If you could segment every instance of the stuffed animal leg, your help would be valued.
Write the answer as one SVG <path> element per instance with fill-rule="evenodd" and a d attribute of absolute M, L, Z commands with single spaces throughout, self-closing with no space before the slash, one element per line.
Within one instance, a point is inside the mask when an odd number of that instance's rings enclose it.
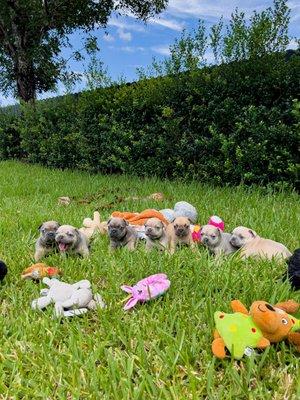
<path fill-rule="evenodd" d="M 98 232 L 101 234 L 106 234 L 107 232 L 107 224 L 104 222 L 101 223 L 99 211 L 95 211 L 93 217 L 93 219 L 89 218 L 85 218 L 83 221 L 83 225 L 84 226 L 79 229 L 87 238 L 89 242 L 96 232 Z"/>

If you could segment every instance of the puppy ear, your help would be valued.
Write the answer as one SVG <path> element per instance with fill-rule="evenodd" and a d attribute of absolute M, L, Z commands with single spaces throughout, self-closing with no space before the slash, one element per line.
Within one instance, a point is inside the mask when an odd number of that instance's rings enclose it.
<path fill-rule="evenodd" d="M 75 232 L 78 233 L 76 234 L 80 236 L 80 231 L 76 228 L 75 227 Z"/>
<path fill-rule="evenodd" d="M 42 223 L 38 228 L 39 232 L 40 231 L 43 225 Z"/>
<path fill-rule="evenodd" d="M 256 232 L 250 229 L 248 230 L 252 237 L 255 238 L 257 236 Z"/>
<path fill-rule="evenodd" d="M 107 221 L 107 224 L 108 226 L 111 221 L 111 218 Z"/>
<path fill-rule="evenodd" d="M 129 224 L 129 222 L 123 218 L 123 222 L 124 221 L 126 226 L 130 225 Z"/>

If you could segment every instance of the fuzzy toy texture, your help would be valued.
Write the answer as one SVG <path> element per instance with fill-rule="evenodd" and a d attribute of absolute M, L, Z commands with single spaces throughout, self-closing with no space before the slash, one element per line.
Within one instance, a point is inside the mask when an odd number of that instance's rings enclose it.
<path fill-rule="evenodd" d="M 112 217 L 117 217 L 122 218 L 129 222 L 130 225 L 144 225 L 147 220 L 155 217 L 159 219 L 166 224 L 168 224 L 168 222 L 165 218 L 162 213 L 154 209 L 146 209 L 140 213 L 128 212 L 122 212 L 116 211 L 112 213 Z"/>
<path fill-rule="evenodd" d="M 175 218 L 180 217 L 185 217 L 189 219 L 191 223 L 196 223 L 198 216 L 198 215 L 197 211 L 195 207 L 189 203 L 184 201 L 180 201 L 175 204 L 174 209 L 167 209 L 159 210 L 170 223 L 174 221 Z"/>
<path fill-rule="evenodd" d="M 0 281 L 2 281 L 6 275 L 7 273 L 7 267 L 5 263 L 4 262 L 0 260 Z"/>
<path fill-rule="evenodd" d="M 83 221 L 83 226 L 79 229 L 87 238 L 90 242 L 91 239 L 97 232 L 101 234 L 106 234 L 107 232 L 107 225 L 105 221 L 101 223 L 99 211 L 95 211 L 93 217 L 93 219 L 89 218 L 85 218 Z"/>
<path fill-rule="evenodd" d="M 127 310 L 135 306 L 137 302 L 145 302 L 155 298 L 163 294 L 168 290 L 170 286 L 170 282 L 168 279 L 166 274 L 158 274 L 152 275 L 140 281 L 133 287 L 125 285 L 121 286 L 121 289 L 130 294 L 131 296 L 125 305 L 123 310 Z"/>
<path fill-rule="evenodd" d="M 87 280 L 83 280 L 73 284 L 69 284 L 58 280 L 45 277 L 43 281 L 49 288 L 43 289 L 40 293 L 42 297 L 33 300 L 31 307 L 36 310 L 42 310 L 54 302 L 55 314 L 56 317 L 65 316 L 70 316 L 79 315 L 85 313 L 90 309 L 94 309 L 98 306 L 102 308 L 106 306 L 105 305 L 100 295 L 98 294 L 93 295 L 90 282 Z"/>
<path fill-rule="evenodd" d="M 272 306 L 264 301 L 257 301 L 252 304 L 249 313 L 243 304 L 239 300 L 235 300 L 230 303 L 234 314 L 229 314 L 217 311 L 214 315 L 216 330 L 214 333 L 214 340 L 212 344 L 212 350 L 214 355 L 219 358 L 226 358 L 225 348 L 227 348 L 231 354 L 235 359 L 241 359 L 246 352 L 255 348 L 263 349 L 267 347 L 272 343 L 276 343 L 287 338 L 291 343 L 295 344 L 298 351 L 300 350 L 300 333 L 295 333 L 300 327 L 300 321 L 286 312 L 296 312 L 300 305 L 292 300 Z"/>

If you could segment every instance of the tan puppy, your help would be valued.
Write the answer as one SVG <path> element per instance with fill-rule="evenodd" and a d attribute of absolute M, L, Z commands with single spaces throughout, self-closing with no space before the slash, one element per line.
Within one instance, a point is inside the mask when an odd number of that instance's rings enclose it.
<path fill-rule="evenodd" d="M 56 232 L 60 225 L 57 221 L 46 221 L 38 228 L 40 232 L 40 236 L 37 241 L 35 245 L 35 251 L 34 258 L 36 262 L 40 261 L 43 257 L 56 250 L 57 250 L 57 245 L 55 241 L 55 236 Z"/>
<path fill-rule="evenodd" d="M 170 254 L 174 254 L 176 249 L 177 245 L 181 245 L 184 244 L 190 246 L 194 250 L 196 247 L 194 241 L 193 243 L 192 235 L 190 227 L 190 221 L 185 217 L 177 217 L 172 223 L 168 225 L 166 229 L 166 233 L 168 237 L 168 247 Z"/>
<path fill-rule="evenodd" d="M 168 246 L 168 237 L 166 233 L 166 227 L 165 225 L 160 219 L 156 218 L 151 218 L 149 219 L 148 219 L 144 226 L 145 226 L 146 244 L 146 251 L 150 251 L 156 248 L 162 251 L 167 250 Z"/>
<path fill-rule="evenodd" d="M 58 246 L 60 253 L 73 253 L 81 255 L 83 257 L 89 257 L 88 239 L 84 234 L 74 227 L 70 225 L 62 225 L 56 230 L 55 240 Z"/>
<path fill-rule="evenodd" d="M 237 248 L 241 248 L 241 256 L 244 258 L 255 256 L 270 259 L 274 257 L 289 258 L 291 255 L 290 251 L 282 244 L 269 239 L 262 238 L 258 236 L 256 232 L 246 227 L 239 226 L 233 230 L 230 242 L 231 245 Z"/>
<path fill-rule="evenodd" d="M 126 247 L 129 251 L 135 250 L 137 242 L 137 234 L 133 227 L 129 226 L 129 223 L 123 218 L 114 217 L 109 220 L 107 224 L 108 228 L 108 235 L 110 239 L 110 248 L 112 251 L 122 247 Z"/>

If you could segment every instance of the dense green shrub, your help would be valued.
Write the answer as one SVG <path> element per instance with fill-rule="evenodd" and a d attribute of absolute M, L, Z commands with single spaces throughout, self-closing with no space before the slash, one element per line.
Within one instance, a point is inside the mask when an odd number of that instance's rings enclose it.
<path fill-rule="evenodd" d="M 161 177 L 195 179 L 224 184 L 277 184 L 283 182 L 295 187 L 299 162 L 299 112 L 295 112 L 300 85 L 300 56 L 293 56 L 287 62 L 281 54 L 274 54 L 259 59 L 232 63 L 177 75 L 142 80 L 133 84 L 87 92 L 78 95 L 38 102 L 34 108 L 26 106 L 18 123 L 14 120 L 3 129 L 3 118 L 0 117 L 0 157 L 4 158 L 24 156 L 31 162 L 38 162 L 51 167 L 68 168 L 77 168 L 106 173 L 123 172 L 141 175 L 156 175 Z M 16 136 L 16 151 L 11 153 L 11 145 L 13 128 Z"/>

